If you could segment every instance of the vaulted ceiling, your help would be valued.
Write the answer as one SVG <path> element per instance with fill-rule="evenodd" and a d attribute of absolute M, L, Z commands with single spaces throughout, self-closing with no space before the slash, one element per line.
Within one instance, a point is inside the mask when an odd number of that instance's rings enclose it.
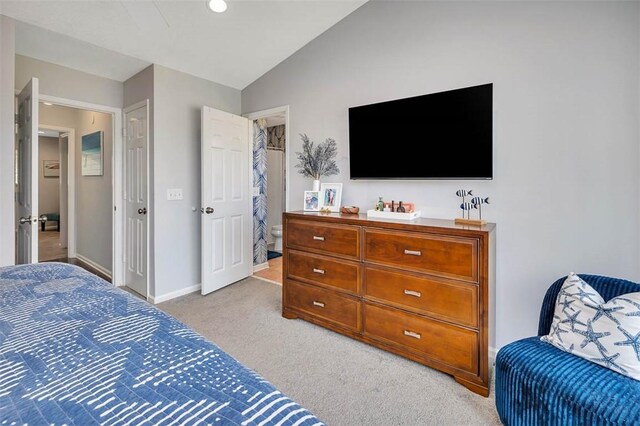
<path fill-rule="evenodd" d="M 122 81 L 152 63 L 158 64 L 232 87 L 242 89 L 362 5 L 367 0 L 299 0 L 289 1 L 265 0 L 259 1 L 227 0 L 228 10 L 221 14 L 209 11 L 205 0 L 95 0 L 73 1 L 58 0 L 12 1 L 0 0 L 0 13 L 18 20 L 16 39 L 17 53 Z"/>

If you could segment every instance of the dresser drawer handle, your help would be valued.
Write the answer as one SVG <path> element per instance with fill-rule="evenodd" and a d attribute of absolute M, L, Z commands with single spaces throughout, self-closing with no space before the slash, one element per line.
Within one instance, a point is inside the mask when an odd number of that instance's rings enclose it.
<path fill-rule="evenodd" d="M 421 292 L 410 290 L 405 289 L 404 292 L 405 296 L 406 295 L 412 296 L 420 298 L 421 296 Z"/>
<path fill-rule="evenodd" d="M 318 307 L 323 308 L 325 307 L 325 303 L 316 301 L 313 301 L 313 305 Z"/>
<path fill-rule="evenodd" d="M 410 337 L 417 339 L 421 339 L 421 334 L 407 330 L 404 330 L 404 335 Z"/>
<path fill-rule="evenodd" d="M 405 249 L 404 252 L 405 255 L 408 255 L 421 256 L 421 251 L 417 250 L 409 250 Z"/>
<path fill-rule="evenodd" d="M 325 274 L 325 270 L 316 268 L 313 268 L 313 272 L 319 274 Z"/>
<path fill-rule="evenodd" d="M 313 236 L 313 238 L 314 240 L 323 241 L 325 240 L 325 238 L 321 236 Z"/>

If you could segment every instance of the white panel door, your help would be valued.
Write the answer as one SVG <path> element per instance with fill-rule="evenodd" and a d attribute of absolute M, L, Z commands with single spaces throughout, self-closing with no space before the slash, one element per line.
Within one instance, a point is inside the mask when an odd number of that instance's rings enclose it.
<path fill-rule="evenodd" d="M 249 161 L 250 157 L 249 134 L 249 121 L 245 118 L 204 106 L 202 112 L 202 166 L 201 170 L 202 186 L 202 236 L 202 294 L 206 294 L 249 276 L 252 272 L 252 199 L 249 188 Z"/>
<path fill-rule="evenodd" d="M 148 213 L 149 206 L 148 199 L 148 164 L 147 160 L 148 144 L 148 107 L 146 102 L 139 104 L 125 110 L 125 188 L 124 192 L 125 202 L 125 236 L 126 240 L 125 257 L 125 285 L 143 296 L 147 297 L 147 269 L 148 261 L 147 257 Z"/>
<path fill-rule="evenodd" d="M 36 263 L 38 259 L 38 227 L 39 223 L 38 212 L 38 107 L 38 79 L 33 77 L 20 93 L 18 99 L 18 190 L 16 202 L 17 206 L 17 240 L 16 263 L 21 264 Z"/>

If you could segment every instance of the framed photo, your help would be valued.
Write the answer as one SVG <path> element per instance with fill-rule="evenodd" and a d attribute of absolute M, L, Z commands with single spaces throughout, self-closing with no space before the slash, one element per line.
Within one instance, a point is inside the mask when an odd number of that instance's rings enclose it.
<path fill-rule="evenodd" d="M 304 191 L 304 211 L 319 211 L 320 209 L 319 194 L 321 193 L 318 191 Z"/>
<path fill-rule="evenodd" d="M 339 212 L 341 204 L 342 183 L 322 183 L 321 186 L 320 193 L 321 207 L 326 208 L 333 212 Z"/>
<path fill-rule="evenodd" d="M 60 175 L 60 161 L 58 160 L 43 160 L 43 177 L 59 177 Z"/>
<path fill-rule="evenodd" d="M 82 176 L 103 176 L 103 131 L 99 131 L 82 136 L 81 143 L 81 149 L 82 153 L 81 162 L 81 172 Z"/>

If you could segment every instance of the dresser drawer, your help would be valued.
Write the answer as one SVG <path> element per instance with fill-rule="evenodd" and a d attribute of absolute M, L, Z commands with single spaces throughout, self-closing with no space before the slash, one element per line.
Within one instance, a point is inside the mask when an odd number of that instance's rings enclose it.
<path fill-rule="evenodd" d="M 395 232 L 369 228 L 365 228 L 365 238 L 364 260 L 384 264 L 425 272 L 430 274 L 473 282 L 478 282 L 478 240 L 474 238 L 468 238 L 404 232 Z"/>
<path fill-rule="evenodd" d="M 287 254 L 288 268 L 288 278 L 290 278 L 347 291 L 356 294 L 359 292 L 360 284 L 360 264 L 319 255 L 297 251 L 289 250 Z"/>
<path fill-rule="evenodd" d="M 357 299 L 347 296 L 343 296 L 328 290 L 309 285 L 306 285 L 291 281 L 287 281 L 285 285 L 285 303 L 287 307 L 295 309 L 315 317 L 338 324 L 353 330 L 359 331 L 360 303 Z"/>
<path fill-rule="evenodd" d="M 294 220 L 289 220 L 287 223 L 286 235 L 287 239 L 287 246 L 291 248 L 306 249 L 327 253 L 346 256 L 356 259 L 359 259 L 360 249 L 360 229 L 358 226 L 326 224 L 316 221 Z"/>
<path fill-rule="evenodd" d="M 478 374 L 478 333 L 469 330 L 415 315 L 410 314 L 391 308 L 364 303 L 364 333 L 367 337 L 397 346 L 408 349 L 415 353 L 422 354 L 430 358 L 471 373 Z"/>
<path fill-rule="evenodd" d="M 448 321 L 471 327 L 478 327 L 478 286 L 474 284 L 467 284 L 455 282 L 446 279 L 423 276 L 367 266 L 365 270 L 365 297 L 406 309 L 412 310 Z"/>

